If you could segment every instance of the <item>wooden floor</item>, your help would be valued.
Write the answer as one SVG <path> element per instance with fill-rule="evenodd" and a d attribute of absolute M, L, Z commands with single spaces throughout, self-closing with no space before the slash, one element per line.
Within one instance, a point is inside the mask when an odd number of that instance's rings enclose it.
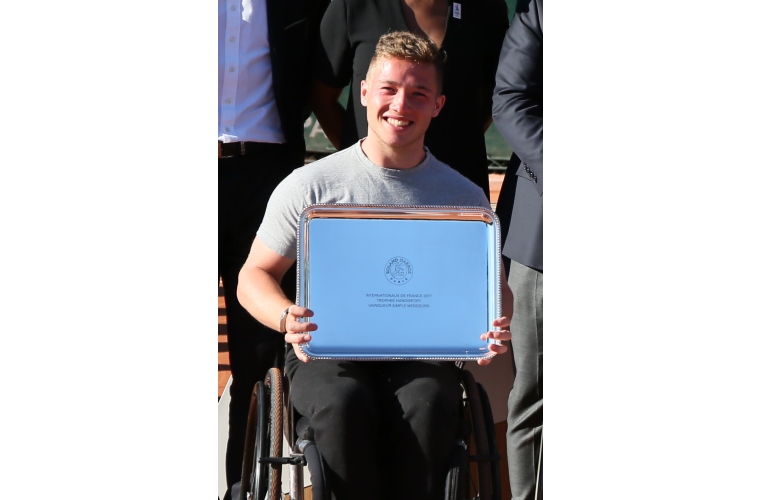
<path fill-rule="evenodd" d="M 502 183 L 504 178 L 504 174 L 498 173 L 490 173 L 489 176 L 490 200 L 491 204 L 495 207 L 496 202 L 497 202 Z"/>
<path fill-rule="evenodd" d="M 220 279 L 218 290 L 218 384 L 218 399 L 220 398 L 230 376 L 229 355 L 227 340 L 226 308 L 223 293 L 223 287 Z"/>

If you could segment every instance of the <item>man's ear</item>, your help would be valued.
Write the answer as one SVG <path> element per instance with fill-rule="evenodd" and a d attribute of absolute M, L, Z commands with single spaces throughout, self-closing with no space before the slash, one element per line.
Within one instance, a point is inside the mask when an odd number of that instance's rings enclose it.
<path fill-rule="evenodd" d="M 366 80 L 362 80 L 361 82 L 360 97 L 361 104 L 365 107 L 367 106 L 367 98 L 366 96 L 368 89 L 369 86 Z"/>
<path fill-rule="evenodd" d="M 436 99 L 435 104 L 435 108 L 432 116 L 437 117 L 441 110 L 445 102 L 445 95 L 441 95 L 437 98 Z"/>

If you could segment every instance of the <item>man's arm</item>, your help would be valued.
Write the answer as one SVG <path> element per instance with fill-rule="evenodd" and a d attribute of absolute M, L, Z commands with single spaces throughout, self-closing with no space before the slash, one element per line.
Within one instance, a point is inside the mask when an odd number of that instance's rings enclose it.
<path fill-rule="evenodd" d="M 489 24 L 483 27 L 486 40 L 483 49 L 485 53 L 482 79 L 483 83 L 479 90 L 482 109 L 482 121 L 484 134 L 492 123 L 492 98 L 495 86 L 495 74 L 498 67 L 500 51 L 509 23 L 507 4 L 502 0 L 489 0 L 482 5 L 485 10 L 485 19 Z"/>
<path fill-rule="evenodd" d="M 341 149 L 340 141 L 343 129 L 344 116 L 345 111 L 339 100 L 341 94 L 343 89 L 328 86 L 316 80 L 312 81 L 312 89 L 310 99 L 310 105 L 322 129 L 329 140 L 337 150 Z"/>
<path fill-rule="evenodd" d="M 326 136 L 336 148 L 340 151 L 345 111 L 339 100 L 342 90 L 351 82 L 352 76 L 354 52 L 348 33 L 347 7 L 344 0 L 332 0 L 328 5 L 321 19 L 318 35 L 315 38 L 315 45 L 312 66 L 312 82 L 309 103 Z"/>
<path fill-rule="evenodd" d="M 243 306 L 253 317 L 266 326 L 276 331 L 280 331 L 281 318 L 284 311 L 289 308 L 289 312 L 285 318 L 285 342 L 292 343 L 308 342 L 310 338 L 309 332 L 318 329 L 315 323 L 298 321 L 298 317 L 312 317 L 313 313 L 307 309 L 293 304 L 286 296 L 281 287 L 282 278 L 286 271 L 294 264 L 295 260 L 278 254 L 266 246 L 257 236 L 253 242 L 249 255 L 240 272 L 237 293 L 238 299 Z M 294 349 L 300 360 L 307 362 L 309 358 L 299 349 Z"/>
<path fill-rule="evenodd" d="M 543 192 L 543 164 L 542 69 L 543 65 L 542 52 L 542 0 L 519 0 L 517 6 L 515 15 L 507 32 L 502 46 L 493 99 L 493 114 L 494 124 L 516 154 L 528 167 L 536 177 L 536 182 L 539 193 Z"/>

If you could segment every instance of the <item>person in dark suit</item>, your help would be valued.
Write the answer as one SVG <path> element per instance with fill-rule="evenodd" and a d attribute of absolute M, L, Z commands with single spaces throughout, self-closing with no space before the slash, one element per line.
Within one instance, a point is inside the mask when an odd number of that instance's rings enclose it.
<path fill-rule="evenodd" d="M 228 345 L 232 378 L 230 390 L 229 427 L 226 461 L 227 488 L 240 480 L 247 418 L 252 390 L 256 381 L 263 380 L 268 369 L 284 356 L 284 344 L 281 334 L 261 325 L 239 304 L 236 294 L 239 272 L 246 259 L 272 191 L 294 169 L 303 165 L 305 152 L 303 125 L 309 114 L 307 88 L 311 38 L 318 28 L 321 16 L 330 0 L 219 0 L 218 37 L 218 264 L 225 295 Z M 284 279 L 284 287 L 291 296 L 295 296 L 295 274 Z"/>
<path fill-rule="evenodd" d="M 493 101 L 493 117 L 495 125 L 513 150 L 496 208 L 504 233 L 503 256 L 509 260 L 509 286 L 514 296 L 514 310 L 511 324 L 515 379 L 508 405 L 507 451 L 512 498 L 516 500 L 542 498 L 540 470 L 542 439 L 543 267 L 542 197 L 543 191 L 543 114 L 542 0 L 519 0 L 512 23 L 506 34 L 501 52 Z"/>

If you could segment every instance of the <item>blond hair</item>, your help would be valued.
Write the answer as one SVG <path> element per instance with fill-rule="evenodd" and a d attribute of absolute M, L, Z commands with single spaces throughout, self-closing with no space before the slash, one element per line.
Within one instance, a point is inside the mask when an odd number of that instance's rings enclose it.
<path fill-rule="evenodd" d="M 368 68 L 366 80 L 370 80 L 373 72 L 377 67 L 379 60 L 385 58 L 393 58 L 421 64 L 432 64 L 436 71 L 436 79 L 438 86 L 438 93 L 441 94 L 443 83 L 443 75 L 441 54 L 434 42 L 427 37 L 404 31 L 395 31 L 381 36 L 376 46 L 375 51 Z"/>

